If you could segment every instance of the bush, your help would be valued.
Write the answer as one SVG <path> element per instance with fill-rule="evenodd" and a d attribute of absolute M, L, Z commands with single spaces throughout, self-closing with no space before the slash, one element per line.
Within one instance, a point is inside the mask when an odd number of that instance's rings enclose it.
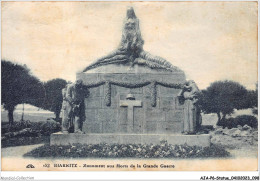
<path fill-rule="evenodd" d="M 57 132 L 61 130 L 61 124 L 59 122 L 51 121 L 47 121 L 45 122 L 40 126 L 40 130 L 43 135 L 48 136 L 53 133 Z"/>
<path fill-rule="evenodd" d="M 26 128 L 30 128 L 31 126 L 31 122 L 28 120 L 24 121 L 26 120 L 22 121 L 14 122 L 12 126 L 7 125 L 3 125 L 2 123 L 2 135 L 3 134 L 4 134 L 8 132 L 16 132 Z M 3 128 L 7 128 L 5 129 L 3 129 Z"/>
<path fill-rule="evenodd" d="M 16 132 L 22 130 L 26 128 L 31 128 L 32 130 L 32 132 L 36 133 L 46 136 L 48 136 L 53 133 L 57 132 L 61 130 L 61 124 L 57 122 L 50 120 L 43 122 L 32 122 L 28 120 L 26 121 L 24 121 L 14 122 L 13 126 L 9 126 L 5 129 L 4 130 L 2 126 L 2 135 L 8 132 Z M 38 134 L 34 134 L 36 135 Z"/>
<path fill-rule="evenodd" d="M 253 128 L 257 128 L 258 126 L 258 121 L 256 117 L 255 116 L 247 115 L 240 115 L 242 116 L 238 116 L 234 118 L 230 118 L 223 120 L 220 121 L 220 125 L 218 126 L 222 126 L 224 128 L 226 127 L 230 129 L 233 128 L 237 128 L 238 125 L 244 126 L 246 124 L 251 127 Z"/>
<path fill-rule="evenodd" d="M 252 127 L 253 128 L 257 128 L 258 126 L 258 121 L 256 117 L 255 116 L 247 115 L 240 115 L 242 116 L 238 116 L 235 118 L 238 124 L 239 125 L 244 126 L 246 124 Z"/>

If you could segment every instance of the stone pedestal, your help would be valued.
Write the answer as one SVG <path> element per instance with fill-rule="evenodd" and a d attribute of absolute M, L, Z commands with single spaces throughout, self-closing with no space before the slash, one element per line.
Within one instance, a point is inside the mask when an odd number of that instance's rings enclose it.
<path fill-rule="evenodd" d="M 51 134 L 50 140 L 50 144 L 53 145 L 66 145 L 79 143 L 82 144 L 97 144 L 104 143 L 111 144 L 115 143 L 120 144 L 160 144 L 160 141 L 167 141 L 169 145 L 170 144 L 177 145 L 181 145 L 186 144 L 190 146 L 197 146 L 206 147 L 210 146 L 210 135 L 206 134 L 200 135 L 185 135 L 163 134 L 63 134 L 61 132 L 57 133 Z"/>
<path fill-rule="evenodd" d="M 90 95 L 85 100 L 85 118 L 82 129 L 85 134 L 68 134 L 56 133 L 51 135 L 51 145 L 65 145 L 77 143 L 86 144 L 97 144 L 104 143 L 111 144 L 115 143 L 122 144 L 158 144 L 164 140 L 171 144 L 175 144 L 179 145 L 186 144 L 192 146 L 196 145 L 205 147 L 210 145 L 210 135 L 182 135 L 184 128 L 187 123 L 186 119 L 192 119 L 187 115 L 187 104 L 181 104 L 178 99 L 178 95 L 186 81 L 185 75 L 180 69 L 172 72 L 156 71 L 143 67 L 137 66 L 130 68 L 125 66 L 115 65 L 108 65 L 105 67 L 101 67 L 91 70 L 86 73 L 77 73 L 77 79 L 83 80 L 83 84 L 88 87 Z M 125 99 L 131 95 L 132 99 Z M 113 72 L 115 69 L 117 73 Z"/>
<path fill-rule="evenodd" d="M 183 130 L 184 120 L 184 105 L 179 104 L 177 96 L 181 90 L 181 86 L 186 82 L 185 74 L 180 69 L 172 72 L 153 70 L 146 67 L 136 66 L 129 68 L 128 66 L 114 65 L 107 65 L 107 66 L 94 69 L 84 73 L 77 73 L 77 79 L 83 80 L 83 84 L 89 87 L 90 96 L 85 99 L 85 112 L 86 118 L 83 124 L 83 131 L 88 134 L 93 133 L 115 133 L 120 134 L 125 133 L 134 134 L 181 134 Z M 135 98 L 135 103 L 130 100 L 126 103 L 126 97 L 130 92 Z"/>

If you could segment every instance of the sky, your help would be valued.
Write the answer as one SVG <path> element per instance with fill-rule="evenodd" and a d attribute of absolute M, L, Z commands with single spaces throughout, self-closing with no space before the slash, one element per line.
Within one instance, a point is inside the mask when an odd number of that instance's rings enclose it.
<path fill-rule="evenodd" d="M 257 2 L 2 2 L 2 59 L 26 65 L 40 80 L 45 81 L 55 78 L 62 78 L 66 80 L 75 81 L 76 73 L 83 70 L 90 63 L 116 49 L 120 43 L 123 21 L 126 15 L 126 11 L 129 6 L 134 7 L 136 15 L 139 19 L 142 36 L 145 42 L 144 49 L 154 55 L 161 56 L 184 71 L 187 78 L 195 81 L 200 89 L 204 89 L 216 80 L 231 80 L 236 81 L 250 89 L 254 89 L 257 81 L 258 62 L 257 51 Z"/>

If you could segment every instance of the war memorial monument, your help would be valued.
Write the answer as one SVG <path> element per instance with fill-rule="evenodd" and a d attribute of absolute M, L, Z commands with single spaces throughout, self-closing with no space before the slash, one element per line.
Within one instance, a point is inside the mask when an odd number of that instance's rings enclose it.
<path fill-rule="evenodd" d="M 152 55 L 143 49 L 144 41 L 142 38 L 139 26 L 139 21 L 134 12 L 133 8 L 129 8 L 126 14 L 126 18 L 123 25 L 122 36 L 119 47 L 113 52 L 97 60 L 84 69 L 82 72 L 78 73 L 76 83 L 67 86 L 67 88 L 64 92 L 62 132 L 52 134 L 50 140 L 50 145 L 64 145 L 78 143 L 84 144 L 113 143 L 126 144 L 130 143 L 141 144 L 157 144 L 161 141 L 166 141 L 170 144 L 186 144 L 191 146 L 195 145 L 204 147 L 210 145 L 210 136 L 206 134 L 197 134 L 201 124 L 201 119 L 200 110 L 196 104 L 199 90 L 194 81 L 186 80 L 185 73 L 161 57 Z M 69 127 L 74 124 L 74 131 L 70 132 Z"/>

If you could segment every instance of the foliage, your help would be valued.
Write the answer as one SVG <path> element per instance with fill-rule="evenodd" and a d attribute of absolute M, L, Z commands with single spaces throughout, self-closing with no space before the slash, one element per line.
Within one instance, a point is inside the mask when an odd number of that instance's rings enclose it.
<path fill-rule="evenodd" d="M 243 99 L 244 103 L 244 107 L 249 108 L 257 108 L 258 106 L 258 91 L 256 90 L 249 90 L 247 93 L 247 94 L 244 100 Z"/>
<path fill-rule="evenodd" d="M 42 124 L 40 126 L 39 130 L 42 135 L 48 136 L 52 134 L 53 133 L 57 132 L 61 130 L 61 126 L 60 123 L 53 121 L 47 121 Z"/>
<path fill-rule="evenodd" d="M 25 66 L 27 65 L 20 65 L 12 63 L 8 61 L 2 60 L 1 63 L 1 84 L 2 92 L 1 90 L 2 95 L 1 97 L 2 101 L 1 104 L 3 105 L 4 109 L 8 110 L 8 116 L 10 125 L 11 124 L 13 124 L 13 112 L 15 109 L 16 105 L 24 103 L 34 104 L 38 101 L 38 104 L 44 100 L 44 90 L 42 85 L 38 78 L 37 78 L 31 74 L 30 70 Z"/>
<path fill-rule="evenodd" d="M 63 99 L 62 94 L 62 89 L 66 87 L 67 83 L 65 80 L 61 79 L 54 79 L 49 81 L 48 80 L 45 84 L 44 82 L 44 86 L 46 93 L 46 98 L 44 103 L 43 108 L 53 112 L 55 113 L 56 119 L 57 121 L 59 118 L 59 116 L 61 111 Z"/>
<path fill-rule="evenodd" d="M 237 128 L 238 125 L 242 126 L 247 125 L 253 128 L 257 128 L 258 126 L 258 121 L 256 117 L 255 116 L 247 115 L 240 115 L 242 116 L 238 116 L 234 118 L 230 118 L 223 120 L 220 121 L 219 126 L 222 126 L 224 128 L 226 127 L 230 129 L 233 128 Z"/>
<path fill-rule="evenodd" d="M 2 126 L 2 130 L 1 133 L 2 135 L 8 132 L 16 132 L 22 130 L 26 128 L 30 128 L 34 134 L 35 135 L 39 135 L 50 136 L 50 134 L 57 132 L 61 130 L 61 126 L 60 123 L 54 121 L 36 122 L 32 122 L 28 120 L 24 120 L 24 121 L 13 122 L 15 123 L 13 125 L 8 127 L 8 128 L 4 130 L 3 127 L 5 126 Z M 30 136 L 32 135 L 27 135 Z"/>
<path fill-rule="evenodd" d="M 6 133 L 7 132 L 14 132 L 19 131 L 26 128 L 30 128 L 31 126 L 31 122 L 28 120 L 20 120 L 22 121 L 14 122 L 13 125 L 8 127 L 9 128 L 4 131 L 2 129 L 2 134 Z M 3 129 L 3 126 L 2 127 Z"/>
<path fill-rule="evenodd" d="M 245 101 L 248 100 L 248 96 L 249 94 L 246 88 L 238 83 L 233 81 L 229 81 L 225 80 L 227 81 L 217 81 L 213 83 L 205 90 L 203 90 L 198 103 L 204 113 L 217 113 L 218 117 L 218 125 L 221 119 L 225 119 L 225 116 L 230 114 L 233 113 L 234 109 L 242 109 L 247 108 L 252 105 L 250 105 L 250 101 Z"/>
<path fill-rule="evenodd" d="M 91 144 L 87 145 L 77 144 L 64 146 L 52 145 L 54 146 L 47 145 L 37 148 L 26 154 L 23 156 L 36 157 L 58 157 L 81 158 L 91 157 L 102 158 L 102 157 L 109 158 L 125 158 L 130 157 L 135 158 L 179 158 L 214 157 L 225 157 L 229 156 L 229 152 L 226 151 L 222 146 L 212 145 L 209 147 L 205 147 L 182 145 L 175 145 L 167 144 L 167 142 L 163 142 L 159 145 L 149 144 L 113 144 L 111 145 L 103 143 L 104 144 Z"/>
<path fill-rule="evenodd" d="M 247 96 L 245 100 L 244 99 L 246 107 L 251 108 L 252 108 L 252 113 L 256 115 L 258 114 L 258 89 L 254 90 L 249 90 Z"/>
<path fill-rule="evenodd" d="M 13 122 L 15 123 L 11 126 L 5 125 L 2 122 L 1 132 L 1 136 L 2 148 L 4 147 L 15 146 L 26 145 L 30 145 L 42 143 L 49 143 L 49 139 L 51 134 L 56 132 L 61 131 L 61 124 L 55 121 L 36 122 L 32 122 L 28 120 L 22 120 L 24 121 Z M 20 131 L 25 129 L 29 131 L 24 132 L 24 134 L 16 134 Z"/>
<path fill-rule="evenodd" d="M 253 108 L 252 111 L 253 114 L 258 115 L 258 108 Z"/>
<path fill-rule="evenodd" d="M 15 106 L 19 104 L 26 103 L 49 110 L 55 113 L 57 121 L 61 110 L 62 102 L 62 89 L 66 86 L 67 82 L 62 79 L 55 79 L 45 82 L 47 83 L 42 84 L 39 79 L 32 75 L 29 69 L 24 64 L 24 66 L 12 63 L 8 61 L 2 60 L 1 64 L 2 66 L 1 77 L 2 75 L 2 103 L 4 107 L 9 113 L 9 121 L 11 125 L 13 122 L 13 111 L 15 110 Z"/>

